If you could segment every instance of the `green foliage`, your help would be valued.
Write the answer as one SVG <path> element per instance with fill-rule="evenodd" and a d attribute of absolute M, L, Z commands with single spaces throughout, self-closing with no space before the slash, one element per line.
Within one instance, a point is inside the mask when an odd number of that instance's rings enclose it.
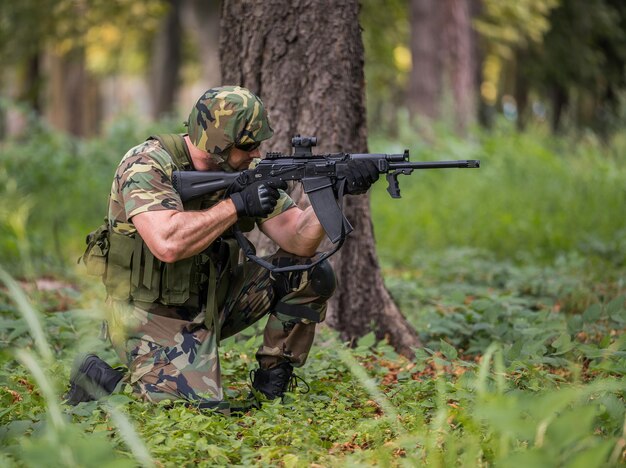
<path fill-rule="evenodd" d="M 152 0 L 139 3 L 128 0 L 78 2 L 71 0 L 25 0 L 18 2 L 1 2 L 0 7 L 0 56 L 5 64 L 18 64 L 29 60 L 39 54 L 48 46 L 54 47 L 56 52 L 63 54 L 75 48 L 90 48 L 88 56 L 92 53 L 99 57 L 88 57 L 89 64 L 99 72 L 106 72 L 114 70 L 124 70 L 124 63 L 120 60 L 122 53 L 127 60 L 129 48 L 133 47 L 147 49 L 146 38 L 153 34 L 160 18 L 166 10 L 165 3 L 161 0 Z"/>
<path fill-rule="evenodd" d="M 73 139 L 33 121 L 28 139 L 3 142 L 0 154 L 0 195 L 3 201 L 0 211 L 0 260 L 13 271 L 24 273 L 34 261 L 38 269 L 46 271 L 77 257 L 83 245 L 86 234 L 98 226 L 106 214 L 108 194 L 115 169 L 121 158 L 128 149 L 146 139 L 149 134 L 166 131 L 184 131 L 180 122 L 166 121 L 149 125 L 141 124 L 134 118 L 129 117 L 116 120 L 106 131 L 102 138 L 86 141 Z"/>
<path fill-rule="evenodd" d="M 0 339 L 6 346 L 0 354 L 0 458 L 5 466 L 107 466 L 223 466 L 227 465 L 340 466 L 382 465 L 387 466 L 614 466 L 624 461 L 623 439 L 626 360 L 624 280 L 600 285 L 587 276 L 587 269 L 573 260 L 542 268 L 498 262 L 486 254 L 453 250 L 441 255 L 425 254 L 419 259 L 420 269 L 386 270 L 387 284 L 409 318 L 418 326 L 425 345 L 410 362 L 369 334 L 352 350 L 339 343 L 336 334 L 323 326 L 306 368 L 297 371 L 311 384 L 310 394 L 290 393 L 284 405 L 277 401 L 242 416 L 228 418 L 166 402 L 154 406 L 137 401 L 127 390 L 102 401 L 61 408 L 61 421 L 53 422 L 59 396 L 67 379 L 71 359 L 77 351 L 91 349 L 116 364 L 108 345 L 96 340 L 99 314 L 91 304 L 94 293 L 88 284 L 79 285 L 82 295 L 58 296 L 56 303 L 43 292 L 29 295 L 33 304 L 50 310 L 41 317 L 53 362 L 48 365 L 41 347 L 25 353 L 41 362 L 39 378 L 23 352 L 8 351 L 33 347 L 32 330 L 25 322 L 29 307 L 18 290 L 0 294 Z M 247 373 L 255 366 L 253 352 L 262 341 L 258 329 L 248 329 L 240 337 L 225 339 L 221 353 L 227 393 L 233 398 L 247 393 Z M 54 311 L 69 301 L 69 310 Z"/>
<path fill-rule="evenodd" d="M 609 134 L 618 130 L 625 122 L 619 118 L 621 110 L 620 93 L 626 92 L 626 4 L 619 0 L 563 0 L 559 8 L 552 11 L 549 19 L 551 27 L 540 46 L 531 47 L 529 56 L 521 58 L 519 68 L 537 92 L 547 95 L 557 89 L 565 93 L 572 108 L 569 118 L 580 126 L 589 126 L 602 133 Z"/>
<path fill-rule="evenodd" d="M 474 27 L 481 35 L 485 41 L 487 50 L 503 58 L 512 58 L 514 49 L 527 48 L 531 42 L 541 43 L 544 35 L 550 28 L 549 14 L 551 10 L 559 4 L 559 0 L 524 0 L 520 1 L 484 0 L 483 5 L 483 13 L 474 20 Z"/>
<path fill-rule="evenodd" d="M 504 125 L 489 133 L 477 132 L 471 140 L 464 140 L 442 131 L 431 145 L 417 139 L 410 128 L 402 129 L 399 138 L 392 142 L 379 137 L 371 139 L 371 151 L 388 153 L 401 152 L 403 147 L 410 148 L 412 160 L 481 159 L 481 169 L 417 171 L 410 176 L 399 176 L 402 199 L 390 200 L 384 182 L 376 185 L 372 193 L 372 213 L 379 250 L 382 256 L 403 265 L 418 249 L 441 249 L 451 246 L 475 247 L 493 252 L 502 257 L 517 258 L 531 254 L 538 258 L 552 259 L 565 252 L 573 251 L 602 258 L 617 265 L 623 265 L 626 260 L 624 239 L 626 220 L 620 215 L 626 202 L 623 142 L 615 140 L 614 146 L 603 146 L 592 138 L 570 142 L 545 136 L 538 132 L 518 133 Z"/>

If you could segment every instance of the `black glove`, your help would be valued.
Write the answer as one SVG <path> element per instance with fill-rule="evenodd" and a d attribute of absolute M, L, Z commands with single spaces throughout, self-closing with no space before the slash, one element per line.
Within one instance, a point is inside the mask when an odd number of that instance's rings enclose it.
<path fill-rule="evenodd" d="M 278 189 L 287 189 L 287 183 L 284 181 L 264 181 L 256 182 L 242 189 L 241 191 L 231 194 L 230 197 L 234 204 L 237 211 L 238 216 L 257 217 L 264 217 L 273 211 L 280 196 Z"/>
<path fill-rule="evenodd" d="M 344 194 L 359 195 L 365 193 L 370 188 L 372 184 L 378 180 L 379 176 L 378 166 L 377 166 L 376 162 L 369 160 L 360 160 L 350 160 L 347 164 L 347 171 Z"/>

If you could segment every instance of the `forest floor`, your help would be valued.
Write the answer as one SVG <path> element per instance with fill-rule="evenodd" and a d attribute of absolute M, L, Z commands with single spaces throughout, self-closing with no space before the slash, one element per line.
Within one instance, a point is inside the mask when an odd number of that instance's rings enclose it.
<path fill-rule="evenodd" d="M 137 401 L 128 391 L 73 408 L 60 404 L 72 360 L 79 351 L 95 351 L 114 365 L 116 358 L 106 343 L 98 340 L 100 288 L 71 276 L 13 283 L 3 276 L 4 289 L 0 290 L 0 465 L 5 466 L 286 466 L 421 466 L 616 466 L 626 463 L 625 405 L 626 383 L 626 283 L 620 272 L 592 268 L 584 258 L 569 254 L 548 265 L 506 263 L 478 250 L 452 250 L 416 256 L 409 267 L 383 269 L 388 288 L 425 343 L 412 360 L 396 354 L 390 346 L 366 335 L 353 350 L 339 341 L 335 332 L 322 325 L 307 365 L 296 372 L 311 386 L 307 394 L 295 389 L 283 402 L 276 401 L 238 417 L 227 417 L 173 403 L 151 405 Z M 221 353 L 226 395 L 235 400 L 249 392 L 248 372 L 255 367 L 254 353 L 261 341 L 260 325 L 224 341 Z"/>

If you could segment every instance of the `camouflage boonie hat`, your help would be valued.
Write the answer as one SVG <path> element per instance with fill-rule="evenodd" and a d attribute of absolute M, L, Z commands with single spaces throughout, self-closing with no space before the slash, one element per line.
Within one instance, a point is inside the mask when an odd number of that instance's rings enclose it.
<path fill-rule="evenodd" d="M 235 86 L 224 86 L 210 89 L 199 99 L 190 114 L 188 121 L 188 131 L 191 142 L 197 147 L 210 153 L 219 164 L 227 159 L 230 148 L 235 145 L 242 145 L 258 143 L 271 137 L 273 133 L 265 107 L 261 100 L 246 88 Z"/>

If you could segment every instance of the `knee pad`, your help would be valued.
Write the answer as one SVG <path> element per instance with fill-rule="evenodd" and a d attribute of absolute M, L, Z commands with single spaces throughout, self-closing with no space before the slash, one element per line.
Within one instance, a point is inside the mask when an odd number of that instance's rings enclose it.
<path fill-rule="evenodd" d="M 331 297 L 336 288 L 336 279 L 333 268 L 328 260 L 325 260 L 312 268 L 309 274 L 309 279 L 312 289 L 318 294 L 323 297 Z"/>

